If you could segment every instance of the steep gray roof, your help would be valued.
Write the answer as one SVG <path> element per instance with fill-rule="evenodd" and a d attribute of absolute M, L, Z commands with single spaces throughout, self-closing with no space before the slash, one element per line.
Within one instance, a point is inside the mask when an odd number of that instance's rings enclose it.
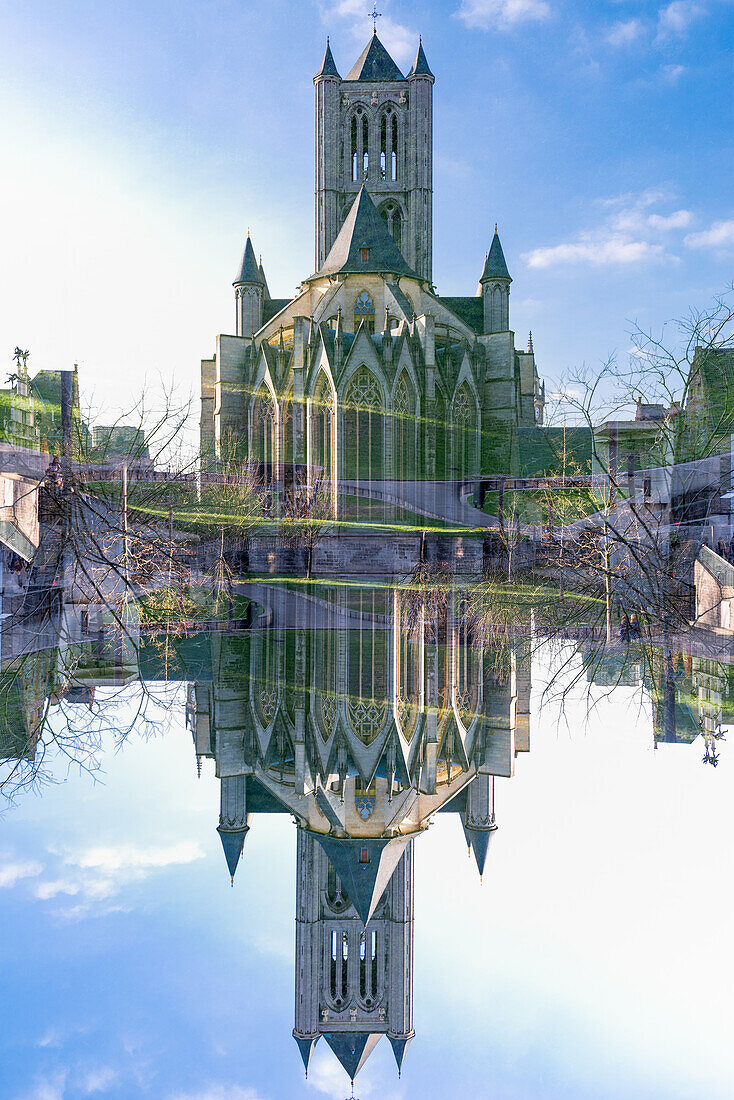
<path fill-rule="evenodd" d="M 366 82 L 404 80 L 402 74 L 375 33 L 345 78 L 346 81 L 359 81 Z"/>
<path fill-rule="evenodd" d="M 398 1037 L 388 1036 L 398 1068 L 400 1073 L 402 1069 L 402 1065 L 407 1048 L 414 1036 L 404 1037 Z"/>
<path fill-rule="evenodd" d="M 314 837 L 320 844 L 364 925 L 368 923 L 412 837 L 401 836 L 390 839 L 384 838 L 340 838 L 314 833 Z M 364 849 L 369 856 L 366 862 L 359 860 Z"/>
<path fill-rule="evenodd" d="M 325 53 L 319 70 L 316 74 L 314 79 L 323 76 L 333 76 L 340 77 L 334 61 L 330 46 L 328 36 Z"/>
<path fill-rule="evenodd" d="M 472 296 L 440 296 L 439 301 L 445 305 L 477 334 L 483 333 L 484 327 L 484 306 L 482 297 Z"/>
<path fill-rule="evenodd" d="M 428 65 L 422 45 L 422 41 L 419 37 L 419 43 L 416 55 L 410 71 L 408 75 L 413 76 L 420 75 L 434 77 Z"/>
<path fill-rule="evenodd" d="M 497 827 L 483 828 L 471 827 L 464 824 L 464 831 L 467 842 L 473 852 L 478 869 L 481 877 L 483 874 L 488 850 L 491 838 Z"/>
<path fill-rule="evenodd" d="M 415 271 L 407 264 L 363 184 L 341 229 L 318 275 L 327 275 L 341 273 L 390 273 L 419 278 Z M 362 261 L 362 251 L 365 247 L 368 251 L 367 261 Z"/>
<path fill-rule="evenodd" d="M 334 1033 L 325 1033 L 325 1038 L 352 1082 L 381 1037 L 381 1033 L 336 1032 Z"/>
<path fill-rule="evenodd" d="M 304 1065 L 306 1073 L 308 1072 L 310 1061 L 314 1048 L 320 1036 L 310 1037 L 299 1037 L 294 1033 L 294 1037 L 298 1046 Z"/>
<path fill-rule="evenodd" d="M 508 270 L 496 226 L 490 250 L 486 259 L 482 276 L 480 282 L 484 282 L 497 278 L 502 278 L 511 281 L 511 277 Z"/>
<path fill-rule="evenodd" d="M 225 830 L 220 826 L 217 830 L 220 836 L 227 864 L 230 874 L 233 879 L 243 848 L 246 835 L 249 830 L 248 826 L 235 830 Z"/>
<path fill-rule="evenodd" d="M 263 281 L 249 234 L 246 243 L 238 275 L 233 284 L 234 285 L 241 283 L 254 283 L 261 284 Z"/>

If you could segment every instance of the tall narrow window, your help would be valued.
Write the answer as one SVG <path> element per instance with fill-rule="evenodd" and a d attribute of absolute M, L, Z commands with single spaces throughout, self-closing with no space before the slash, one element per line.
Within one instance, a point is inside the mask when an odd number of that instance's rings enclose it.
<path fill-rule="evenodd" d="M 382 116 L 380 128 L 380 179 L 386 180 L 387 160 L 387 115 Z"/>
<path fill-rule="evenodd" d="M 398 139 L 398 126 L 397 117 L 393 114 L 391 129 L 391 135 L 392 139 L 391 144 L 391 154 L 390 158 L 391 164 L 391 181 L 397 181 L 397 161 Z"/>
<path fill-rule="evenodd" d="M 366 290 L 362 290 L 355 301 L 354 312 L 354 329 L 355 333 L 363 319 L 370 333 L 374 333 L 375 317 L 375 312 L 374 301 Z M 369 255 L 367 255 L 367 260 L 369 259 Z"/>
<path fill-rule="evenodd" d="M 357 140 L 357 120 L 356 115 L 352 117 L 351 128 L 351 162 L 352 180 L 356 182 L 358 178 Z"/>
<path fill-rule="evenodd" d="M 363 178 L 368 179 L 369 155 L 368 149 L 369 145 L 369 136 L 368 120 L 366 116 L 363 116 L 362 121 L 362 149 L 363 171 Z"/>

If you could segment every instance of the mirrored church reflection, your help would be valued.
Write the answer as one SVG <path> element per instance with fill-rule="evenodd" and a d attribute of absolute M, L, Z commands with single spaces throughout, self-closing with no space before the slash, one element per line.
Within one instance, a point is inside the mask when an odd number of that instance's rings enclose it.
<path fill-rule="evenodd" d="M 295 1005 L 294 1035 L 307 1072 L 314 1045 L 323 1037 L 352 1081 L 382 1036 L 390 1041 L 399 1071 L 413 1035 L 413 847 L 439 811 L 460 814 L 466 840 L 482 875 L 495 829 L 495 777 L 513 775 L 515 753 L 529 746 L 530 655 L 526 637 L 511 639 L 501 649 L 483 637 L 481 626 L 471 621 L 466 593 L 451 584 L 437 595 L 406 587 L 354 583 L 319 589 L 319 596 L 277 591 L 267 614 L 272 624 L 243 636 L 212 636 L 211 678 L 190 685 L 188 715 L 197 755 L 213 759 L 222 794 L 218 830 L 231 877 L 246 852 L 246 836 L 260 814 L 291 813 L 297 827 Z"/>

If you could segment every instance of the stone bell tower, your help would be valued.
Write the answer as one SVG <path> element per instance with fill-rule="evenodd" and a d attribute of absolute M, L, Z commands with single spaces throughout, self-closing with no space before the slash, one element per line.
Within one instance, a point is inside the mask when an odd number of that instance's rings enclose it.
<path fill-rule="evenodd" d="M 346 77 L 339 76 L 328 42 L 319 72 L 314 76 L 316 127 L 315 173 L 316 211 L 316 269 L 320 270 L 363 182 L 410 267 L 430 282 L 432 269 L 432 168 L 433 146 L 432 91 L 434 80 L 420 42 L 410 72 L 404 77 L 375 33 Z"/>

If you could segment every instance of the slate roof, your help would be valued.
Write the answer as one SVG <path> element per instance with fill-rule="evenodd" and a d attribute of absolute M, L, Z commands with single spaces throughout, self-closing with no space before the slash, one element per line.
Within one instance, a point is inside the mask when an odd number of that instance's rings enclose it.
<path fill-rule="evenodd" d="M 219 833 L 223 848 L 225 857 L 230 874 L 233 879 L 243 848 L 246 835 L 249 830 L 248 826 L 234 830 L 228 830 L 224 829 L 220 826 L 217 830 Z"/>
<path fill-rule="evenodd" d="M 422 45 L 422 41 L 419 37 L 419 43 L 416 55 L 412 66 L 408 75 L 413 76 L 420 75 L 434 77 L 428 65 Z"/>
<path fill-rule="evenodd" d="M 317 272 L 318 276 L 342 273 L 390 273 L 419 279 L 415 271 L 408 265 L 363 184 L 341 229 L 321 269 Z M 362 261 L 362 251 L 365 247 L 368 251 L 367 261 Z"/>
<path fill-rule="evenodd" d="M 334 1033 L 325 1033 L 325 1039 L 352 1081 L 374 1048 L 381 1037 L 381 1033 L 336 1032 Z"/>
<path fill-rule="evenodd" d="M 290 303 L 291 299 L 266 299 L 263 304 L 263 326 Z"/>
<path fill-rule="evenodd" d="M 497 228 L 495 228 L 493 239 L 485 264 L 480 283 L 495 278 L 502 278 L 511 280 L 501 245 Z"/>
<path fill-rule="evenodd" d="M 248 235 L 237 279 L 234 280 L 233 285 L 241 283 L 262 283 L 263 281 L 251 241 L 249 234 Z"/>
<path fill-rule="evenodd" d="M 322 76 L 333 76 L 340 77 L 334 61 L 330 48 L 329 40 L 327 36 L 327 43 L 325 53 L 319 70 L 316 74 L 315 79 Z"/>
<path fill-rule="evenodd" d="M 345 81 L 375 82 L 401 80 L 405 79 L 400 71 L 375 33 L 345 78 Z"/>
<path fill-rule="evenodd" d="M 455 297 L 440 296 L 439 300 L 477 334 L 482 334 L 484 327 L 484 309 L 482 297 L 477 296 Z"/>
<path fill-rule="evenodd" d="M 320 844 L 364 925 L 366 925 L 386 888 L 408 844 L 413 840 L 411 836 L 399 836 L 391 839 L 381 838 L 341 838 L 315 833 L 311 833 Z M 364 849 L 368 852 L 367 862 L 359 860 Z"/>

